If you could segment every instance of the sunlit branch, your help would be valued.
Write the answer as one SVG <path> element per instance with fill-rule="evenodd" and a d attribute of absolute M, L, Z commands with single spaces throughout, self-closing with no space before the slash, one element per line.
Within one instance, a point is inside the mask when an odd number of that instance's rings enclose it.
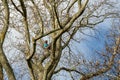
<path fill-rule="evenodd" d="M 3 18 L 0 17 L 1 20 L 3 24 L 5 24 L 5 20 L 4 22 Z"/>
<path fill-rule="evenodd" d="M 91 73 L 88 74 L 82 77 L 81 80 L 88 79 L 92 78 L 93 77 L 97 76 L 106 72 L 111 69 L 114 63 L 114 59 L 117 53 L 118 48 L 120 44 L 120 37 L 116 39 L 116 44 L 113 49 L 114 50 L 112 55 L 110 59 L 108 64 L 106 66 L 108 67 L 103 67 L 103 68 L 95 72 Z"/>
<path fill-rule="evenodd" d="M 61 16 L 64 10 L 65 11 L 68 7 L 70 3 L 70 0 L 67 5 L 64 9 L 61 10 Z"/>
<path fill-rule="evenodd" d="M 81 72 L 76 70 L 77 69 L 71 69 L 63 67 L 60 68 L 53 73 L 56 74 L 63 70 L 69 72 L 75 72 L 83 76 L 85 75 L 85 74 Z"/>
<path fill-rule="evenodd" d="M 106 13 L 101 15 L 90 15 L 89 18 L 93 18 L 91 17 L 95 18 L 94 17 L 98 18 L 110 16 L 118 16 L 120 14 L 113 12 L 115 13 L 112 12 L 108 12 L 110 13 Z"/>
<path fill-rule="evenodd" d="M 24 21 L 25 26 L 26 30 L 27 40 L 28 38 L 28 43 L 30 43 L 30 37 L 28 25 L 27 18 L 27 13 L 25 5 L 23 0 L 19 0 L 20 2 L 23 13 Z"/>
<path fill-rule="evenodd" d="M 23 0 L 19 0 L 19 2 L 20 2 L 23 13 L 23 17 L 25 29 L 25 34 L 26 32 L 25 36 L 26 34 L 27 44 L 29 48 L 30 40 L 30 35 L 28 26 L 27 17 L 27 11 Z"/>
<path fill-rule="evenodd" d="M 88 6 L 85 7 L 89 10 L 89 11 L 86 17 L 87 18 L 88 18 L 97 10 L 103 5 L 101 4 L 100 4 L 96 6 L 91 10 L 92 9 Z"/>
<path fill-rule="evenodd" d="M 53 33 L 62 29 L 59 28 L 54 30 L 53 30 L 49 32 L 43 34 L 39 36 L 36 36 L 35 39 L 36 40 L 42 39 L 41 38 Z"/>
<path fill-rule="evenodd" d="M 54 61 L 54 65 L 51 65 L 51 66 L 48 70 L 49 73 L 48 74 L 50 77 L 51 73 L 53 74 L 58 62 L 60 61 L 58 60 L 56 61 Z"/>
<path fill-rule="evenodd" d="M 0 62 L 0 80 L 3 80 L 3 68 Z"/>
<path fill-rule="evenodd" d="M 59 16 L 56 10 L 55 3 L 53 7 L 53 8 L 56 19 L 58 24 L 61 29 L 63 28 L 61 25 L 59 18 Z"/>
<path fill-rule="evenodd" d="M 23 13 L 23 15 L 26 19 L 27 17 L 27 13 L 25 5 L 23 0 L 19 0 L 20 2 Z"/>
<path fill-rule="evenodd" d="M 6 56 L 3 49 L 3 45 L 6 35 L 7 31 L 9 27 L 9 26 L 10 12 L 8 2 L 7 0 L 2 0 L 2 3 L 4 7 L 5 19 L 4 18 L 5 22 L 5 23 L 2 30 L 2 33 L 0 33 L 0 60 L 1 58 L 0 63 L 0 67 L 1 69 L 4 68 L 6 72 L 7 76 L 9 80 L 16 80 L 15 77 L 13 70 L 10 65 Z M 1 76 L 2 80 L 3 80 L 3 79 Z M 0 73 L 1 73 L 1 72 L 0 71 Z M 2 77 L 2 74 L 1 75 Z"/>
<path fill-rule="evenodd" d="M 18 9 L 18 8 L 13 1 L 14 0 L 11 0 L 12 3 L 17 11 L 21 13 L 22 16 L 23 14 L 23 12 Z"/>
<path fill-rule="evenodd" d="M 69 50 L 68 49 L 69 53 L 69 54 L 73 51 L 69 48 L 71 47 L 67 45 L 66 46 Z M 64 45 L 63 47 L 65 46 L 66 42 L 62 40 L 61 40 Z M 63 49 L 65 48 L 61 48 Z M 68 44 L 69 44 L 69 43 L 68 42 Z"/>
<path fill-rule="evenodd" d="M 41 56 L 41 58 L 39 62 L 42 64 L 46 58 L 47 59 L 50 55 L 50 53 L 48 52 L 46 53 L 48 54 L 42 53 L 46 55 Z"/>
<path fill-rule="evenodd" d="M 77 18 L 81 15 L 82 15 L 83 11 L 84 11 L 87 4 L 89 0 L 86 0 L 84 4 L 82 6 L 80 10 L 79 8 L 79 11 L 75 14 L 73 16 L 70 21 L 66 24 L 65 28 L 60 32 L 61 33 L 57 35 L 56 38 L 57 39 L 64 33 L 68 30 L 69 30 L 72 25 Z"/>
<path fill-rule="evenodd" d="M 78 7 L 81 8 L 81 0 L 78 0 Z"/>
<path fill-rule="evenodd" d="M 72 6 L 73 8 L 73 5 L 79 0 L 74 0 L 68 8 L 67 11 L 68 14 L 71 8 Z"/>
<path fill-rule="evenodd" d="M 5 22 L 2 32 L 0 34 L 0 42 L 2 43 L 3 42 L 5 38 L 4 38 L 7 32 L 9 25 L 9 20 L 10 14 L 7 0 L 4 0 L 3 3 L 5 10 L 5 14 L 6 12 L 5 17 L 4 24 Z"/>
<path fill-rule="evenodd" d="M 25 27 L 25 36 L 26 36 L 26 42 L 27 42 L 27 52 L 26 52 L 26 60 L 27 60 L 27 64 L 29 68 L 28 69 L 29 69 L 30 76 L 32 80 L 35 80 L 35 76 L 34 75 L 33 69 L 31 65 L 31 60 L 34 54 L 35 54 L 35 50 L 36 50 L 35 48 L 36 48 L 36 45 L 35 42 L 31 43 L 31 40 L 30 40 L 30 32 L 29 32 L 29 28 L 28 28 L 28 21 L 27 21 L 27 10 L 26 10 L 26 7 L 23 0 L 19 0 L 20 4 L 21 4 L 21 7 L 23 12 L 23 21 L 24 21 L 24 27 Z M 33 47 L 32 46 L 33 46 Z M 32 48 L 32 49 L 31 49 Z"/>
<path fill-rule="evenodd" d="M 39 25 L 41 28 L 41 32 L 43 35 L 44 31 L 44 27 L 42 17 L 40 13 L 39 14 L 39 9 L 33 0 L 31 0 L 31 1 L 35 7 L 36 10 L 40 19 Z"/>
<path fill-rule="evenodd" d="M 73 37 L 80 27 L 81 26 L 76 26 L 73 31 L 71 35 L 70 33 L 70 36 L 68 40 L 66 42 L 62 48 L 63 49 L 68 45 L 70 41 Z"/>
<path fill-rule="evenodd" d="M 118 15 L 115 13 L 106 13 L 108 14 L 97 16 L 98 15 L 93 15 L 89 17 L 94 17 L 99 18 L 103 17 L 104 18 L 100 20 L 93 23 L 88 23 L 90 22 L 86 23 L 89 25 L 93 25 L 94 26 L 100 23 L 101 23 L 106 19 L 111 18 L 115 18 L 110 15 Z M 110 16 L 112 17 L 109 17 Z"/>
<path fill-rule="evenodd" d="M 47 0 L 43 0 L 44 5 L 49 11 L 50 9 L 50 7 L 46 1 Z"/>
<path fill-rule="evenodd" d="M 26 59 L 29 61 L 31 60 L 34 55 L 36 51 L 36 42 L 34 38 L 32 38 L 32 42 L 31 45 L 32 43 L 32 48 L 29 55 L 28 55 Z"/>
<path fill-rule="evenodd" d="M 76 14 L 75 13 L 69 22 L 68 22 L 64 28 L 65 29 L 62 29 L 60 33 L 55 37 L 52 45 L 53 47 L 53 52 L 52 53 L 54 54 L 52 54 L 54 58 L 55 54 L 55 48 L 56 50 L 55 46 L 56 48 L 56 43 L 59 38 L 60 38 L 62 34 L 66 32 L 68 30 L 69 30 L 72 25 L 77 18 L 82 15 L 83 11 L 84 11 L 87 4 L 89 0 L 86 0 L 84 4 L 82 6 L 78 11 Z"/>

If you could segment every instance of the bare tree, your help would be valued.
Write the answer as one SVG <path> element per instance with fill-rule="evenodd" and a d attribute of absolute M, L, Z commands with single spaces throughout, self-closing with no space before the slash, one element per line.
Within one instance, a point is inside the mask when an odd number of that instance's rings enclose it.
<path fill-rule="evenodd" d="M 0 34 L 0 66 L 1 70 L 0 68 L 1 73 L 0 71 L 1 75 L 0 73 L 1 77 L 1 80 L 3 80 L 3 76 L 2 78 L 3 74 L 2 68 L 4 68 L 7 73 L 9 80 L 15 80 L 15 77 L 12 69 L 10 65 L 11 64 L 9 64 L 4 52 L 3 48 L 3 44 L 5 37 L 7 31 L 9 26 L 9 14 L 10 16 L 8 4 L 7 0 L 2 0 L 2 3 L 4 7 L 4 12 L 5 14 L 4 19 L 4 23 L 2 31 Z"/>
<path fill-rule="evenodd" d="M 116 15 L 119 15 L 114 10 L 113 3 L 109 0 L 97 2 L 93 3 L 88 0 L 40 0 L 33 1 L 35 0 L 20 0 L 16 1 L 12 0 L 6 5 L 10 4 L 10 6 L 11 14 L 15 14 L 10 16 L 10 26 L 14 27 L 17 31 L 21 32 L 24 36 L 24 40 L 25 42 L 23 47 L 24 47 L 23 53 L 25 53 L 25 56 L 29 70 L 31 79 L 34 80 L 50 80 L 53 76 L 54 74 L 58 73 L 62 70 L 64 70 L 70 72 L 74 72 L 78 73 L 81 77 L 80 80 L 84 80 L 89 79 L 104 73 L 111 69 L 113 65 L 114 59 L 115 57 L 118 53 L 117 52 L 119 44 L 119 38 L 116 39 L 116 44 L 114 48 L 113 49 L 112 55 L 108 61 L 108 62 L 109 63 L 104 65 L 108 67 L 101 66 L 103 67 L 90 73 L 84 73 L 83 71 L 64 67 L 62 67 L 56 70 L 57 67 L 59 62 L 62 57 L 63 51 L 67 48 L 65 47 L 69 48 L 69 52 L 70 50 L 69 44 L 72 39 L 75 40 L 73 37 L 81 28 L 86 28 L 84 27 L 92 28 L 96 25 L 103 22 L 106 19 L 116 17 Z M 47 37 L 50 37 L 50 49 L 47 49 L 43 48 L 44 41 L 43 38 L 47 36 Z M 100 63 L 98 62 L 94 63 L 92 62 L 94 68 L 95 67 Z M 41 46 L 41 54 L 39 49 L 37 52 L 38 45 Z M 7 30 L 9 22 L 8 22 L 5 28 L 6 28 L 5 32 L 6 34 Z M 81 65 L 79 61 L 77 65 Z M 85 59 L 83 62 L 85 66 Z M 38 57 L 38 51 L 40 55 Z M 11 11 L 14 10 L 14 12 Z M 9 21 L 9 19 L 6 20 Z M 2 37 L 5 38 L 5 37 L 6 36 Z"/>

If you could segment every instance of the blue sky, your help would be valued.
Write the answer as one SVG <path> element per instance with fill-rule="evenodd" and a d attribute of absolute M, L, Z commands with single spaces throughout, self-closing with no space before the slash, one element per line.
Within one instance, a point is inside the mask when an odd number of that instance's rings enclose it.
<path fill-rule="evenodd" d="M 83 32 L 88 35 L 85 35 L 78 32 L 76 33 L 75 38 L 81 39 L 81 40 L 80 42 L 76 42 L 72 40 L 71 41 L 70 45 L 72 50 L 75 54 L 83 54 L 85 58 L 89 60 L 93 60 L 93 59 L 95 60 L 99 58 L 99 56 L 95 53 L 95 49 L 96 50 L 100 51 L 104 49 L 105 45 L 105 41 L 106 41 L 108 40 L 106 36 L 109 34 L 111 27 L 111 22 L 112 20 L 110 19 L 105 20 L 104 22 L 97 25 L 96 24 L 95 30 L 98 30 L 96 31 L 95 31 L 91 29 L 85 29 Z M 65 80 L 63 79 L 67 80 L 69 80 L 71 79 L 66 77 L 60 76 L 58 76 L 59 80 Z M 68 76 L 69 74 L 64 71 L 63 70 L 61 74 L 64 73 Z M 69 67 L 73 67 L 71 66 L 73 65 L 69 66 Z M 88 36 L 89 35 L 91 36 Z"/>
<path fill-rule="evenodd" d="M 83 53 L 85 57 L 89 59 L 92 58 L 93 58 L 93 55 L 95 58 L 95 52 L 93 51 L 97 50 L 101 50 L 104 49 L 105 41 L 107 41 L 107 37 L 106 37 L 109 33 L 110 28 L 111 30 L 111 19 L 108 19 L 104 21 L 104 22 L 97 25 L 96 26 L 94 29 L 96 30 L 88 29 L 87 29 L 83 31 L 85 34 L 82 34 L 78 32 L 75 36 L 76 37 L 81 38 L 81 39 L 80 43 L 74 41 L 73 40 L 71 44 L 73 52 L 78 53 L 78 51 L 82 53 L 82 55 Z M 86 34 L 88 35 L 85 35 Z M 88 36 L 89 35 L 91 36 Z"/>

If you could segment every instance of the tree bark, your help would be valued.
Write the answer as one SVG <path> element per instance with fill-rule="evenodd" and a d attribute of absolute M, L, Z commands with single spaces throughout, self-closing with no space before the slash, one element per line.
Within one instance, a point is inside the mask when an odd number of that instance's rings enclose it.
<path fill-rule="evenodd" d="M 31 80 L 35 80 L 35 77 L 33 71 L 35 69 L 33 69 L 31 61 L 27 61 L 29 71 Z"/>
<path fill-rule="evenodd" d="M 1 63 L 0 66 L 0 80 L 3 80 L 3 71 Z"/>
<path fill-rule="evenodd" d="M 8 76 L 8 79 L 11 80 L 16 80 L 12 69 L 3 51 L 3 49 L 1 43 L 0 44 L 0 62 L 3 67 L 5 70 Z"/>
<path fill-rule="evenodd" d="M 11 80 L 16 80 L 12 69 L 8 61 L 6 56 L 5 55 L 4 51 L 3 50 L 3 45 L 6 33 L 8 29 L 9 23 L 9 14 L 10 16 L 8 4 L 7 0 L 2 0 L 3 6 L 4 6 L 5 18 L 5 22 L 2 32 L 0 34 L 0 63 L 2 66 L 2 68 L 4 68 L 8 76 L 8 79 Z"/>

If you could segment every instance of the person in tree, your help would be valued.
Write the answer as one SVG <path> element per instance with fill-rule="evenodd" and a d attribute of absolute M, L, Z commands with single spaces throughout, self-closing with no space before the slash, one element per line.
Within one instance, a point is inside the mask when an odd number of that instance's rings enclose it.
<path fill-rule="evenodd" d="M 50 50 L 50 45 L 49 45 L 47 40 L 45 40 L 43 47 L 46 49 Z"/>
<path fill-rule="evenodd" d="M 47 40 L 46 39 L 43 45 L 43 46 L 45 50 L 46 51 L 42 54 L 46 57 L 42 57 L 44 58 L 49 56 L 50 54 L 50 43 L 49 45 Z"/>

